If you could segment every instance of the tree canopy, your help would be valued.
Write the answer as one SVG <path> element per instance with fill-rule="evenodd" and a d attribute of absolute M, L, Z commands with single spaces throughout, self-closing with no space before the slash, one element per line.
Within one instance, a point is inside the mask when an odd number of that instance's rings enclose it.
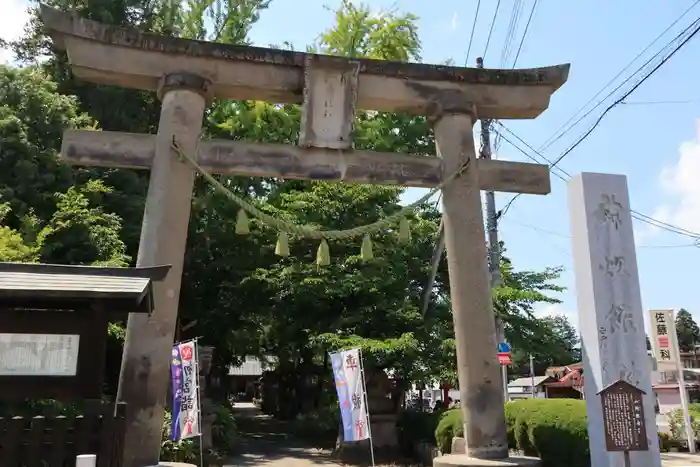
<path fill-rule="evenodd" d="M 215 346 L 215 371 L 221 372 L 247 355 L 274 356 L 291 398 L 300 398 L 311 375 L 330 377 L 326 352 L 348 346 L 362 346 L 371 366 L 390 369 L 399 382 L 455 380 L 455 359 L 447 268 L 443 258 L 426 317 L 420 313 L 420 298 L 430 267 L 431 252 L 442 214 L 435 203 L 423 204 L 411 218 L 412 242 L 404 246 L 389 232 L 373 236 L 375 259 L 361 261 L 357 240 L 331 242 L 332 263 L 320 269 L 313 261 L 317 243 L 292 238 L 289 258 L 274 256 L 275 230 L 253 220 L 250 236 L 235 235 L 237 206 L 200 179 L 196 179 L 180 304 L 180 337 L 201 336 L 203 342 Z M 25 68 L 0 67 L 0 193 L 1 197 L 0 260 L 88 264 L 134 265 L 148 179 L 147 173 L 132 170 L 68 167 L 57 158 L 63 130 L 74 127 L 133 132 L 156 132 L 160 104 L 152 93 L 95 85 L 73 77 L 64 52 L 54 49 L 43 33 L 35 13 L 24 38 L 13 46 Z M 342 230 L 373 222 L 401 209 L 402 188 L 221 176 L 227 187 L 265 211 L 292 222 Z M 47 3 L 96 20 L 165 34 L 230 43 L 247 43 L 251 28 L 271 2 L 260 0 L 191 0 L 181 3 L 158 0 L 122 0 L 116 1 L 52 0 Z M 566 364 L 579 358 L 576 333 L 565 318 L 536 319 L 533 309 L 537 303 L 557 303 L 559 267 L 538 271 L 516 271 L 517 260 L 502 259 L 503 285 L 494 291 L 494 308 L 506 324 L 507 338 L 515 347 L 516 373 L 525 355 L 533 353 L 541 364 Z M 416 16 L 393 9 L 375 16 L 367 5 L 343 0 L 335 13 L 335 20 L 308 49 L 336 55 L 408 61 L 422 58 Z M 297 144 L 300 115 L 299 106 L 247 101 L 216 101 L 206 110 L 204 136 L 258 142 Z M 434 155 L 434 138 L 426 118 L 377 112 L 359 112 L 354 139 L 356 149 Z M 302 410 L 299 400 L 291 409 Z"/>
<path fill-rule="evenodd" d="M 683 308 L 681 308 L 678 312 L 675 319 L 676 331 L 678 338 L 679 349 L 686 352 L 695 350 L 695 346 L 700 343 L 700 329 L 690 313 L 690 312 Z"/>

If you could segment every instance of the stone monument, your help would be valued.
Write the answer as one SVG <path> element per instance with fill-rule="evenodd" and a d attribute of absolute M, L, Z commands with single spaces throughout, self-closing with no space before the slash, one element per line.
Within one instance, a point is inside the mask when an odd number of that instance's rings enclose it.
<path fill-rule="evenodd" d="M 645 332 L 628 189 L 625 176 L 593 173 L 582 173 L 571 180 L 568 187 L 574 264 L 579 321 L 584 359 L 584 387 L 589 427 L 591 467 L 625 467 L 622 452 L 607 452 L 606 447 L 601 400 L 597 393 L 620 379 L 644 391 L 644 416 L 650 450 L 630 453 L 631 466 L 640 467 L 661 467 L 654 408 L 655 403 L 651 385 L 651 369 L 648 361 Z"/>

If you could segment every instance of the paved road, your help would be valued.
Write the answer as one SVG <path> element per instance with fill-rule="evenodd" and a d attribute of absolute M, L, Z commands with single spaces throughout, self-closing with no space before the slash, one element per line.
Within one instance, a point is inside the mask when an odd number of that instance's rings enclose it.
<path fill-rule="evenodd" d="M 661 458 L 663 467 L 700 467 L 700 455 L 696 454 L 682 453 L 662 453 Z"/>
<path fill-rule="evenodd" d="M 334 466 L 341 465 L 331 461 L 329 452 L 303 445 L 287 437 L 281 424 L 270 417 L 261 413 L 252 403 L 235 403 L 234 411 L 239 427 L 239 434 L 241 438 L 240 454 L 228 460 L 224 467 L 234 466 L 267 467 L 301 467 Z"/>

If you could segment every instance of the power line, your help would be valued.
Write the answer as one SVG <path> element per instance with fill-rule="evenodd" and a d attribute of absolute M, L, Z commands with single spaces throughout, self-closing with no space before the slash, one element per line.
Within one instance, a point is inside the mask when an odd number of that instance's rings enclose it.
<path fill-rule="evenodd" d="M 538 3 L 538 0 L 534 0 L 525 28 L 524 32 L 519 45 L 513 64 L 512 68 L 515 68 L 518 59 L 528 32 L 531 21 Z"/>
<path fill-rule="evenodd" d="M 680 39 L 698 20 L 695 21 L 680 33 L 671 41 L 649 59 L 633 73 L 608 94 L 602 100 L 583 115 L 565 130 L 547 144 L 546 147 L 550 146 L 561 138 L 597 108 L 602 103 L 649 65 L 652 61 L 656 59 L 669 49 L 674 42 Z M 611 106 L 606 109 L 601 117 L 614 106 L 622 102 L 627 97 L 623 95 L 623 98 L 618 100 Z M 644 81 L 646 77 L 641 80 Z"/>
<path fill-rule="evenodd" d="M 693 238 L 696 242 L 700 242 L 700 234 L 659 220 L 634 210 L 630 209 L 633 218 L 639 221 L 669 232 L 688 237 Z M 502 220 L 514 202 L 522 194 L 518 193 L 509 200 L 501 211 L 499 218 Z M 504 136 L 501 137 L 512 146 L 532 160 L 536 160 L 523 149 Z M 550 172 L 566 183 L 571 176 L 567 173 L 564 174 L 569 178 L 567 178 L 555 172 L 551 172 L 553 166 L 549 165 Z M 536 151 L 529 145 L 527 145 L 532 151 L 544 159 L 547 160 L 542 154 Z M 499 123 L 499 125 L 508 130 L 510 134 L 515 135 L 520 141 L 524 141 L 516 135 L 510 130 L 503 125 Z"/>
<path fill-rule="evenodd" d="M 700 100 L 663 100 L 659 101 L 625 101 L 620 104 L 627 105 L 669 105 L 692 104 L 696 104 L 700 103 Z"/>
<path fill-rule="evenodd" d="M 506 131 L 540 157 L 550 166 L 550 169 L 555 169 L 559 172 L 564 174 L 564 176 L 571 177 L 571 175 L 563 169 L 559 167 L 555 167 L 554 162 L 550 160 L 521 138 L 500 122 L 496 122 L 502 129 Z M 542 163 L 534 157 L 528 154 L 523 152 L 525 156 L 538 163 Z M 556 176 L 565 181 L 567 180 L 557 173 L 551 172 Z M 508 140 L 504 136 L 500 136 L 503 138 L 513 146 L 517 148 L 515 144 Z"/>
<path fill-rule="evenodd" d="M 500 67 L 505 68 L 516 31 L 522 9 L 522 0 L 514 0 L 508 27 L 504 41 L 504 47 L 502 51 L 500 60 L 501 62 Z"/>
<path fill-rule="evenodd" d="M 617 91 L 648 66 L 652 61 L 656 59 L 669 48 L 674 41 L 678 40 L 679 36 L 676 36 L 675 38 L 650 58 L 633 73 L 611 91 L 593 107 L 589 109 L 586 113 L 582 115 L 572 124 L 542 148 L 543 151 L 559 140 L 570 131 L 604 102 Z M 687 33 L 687 29 L 683 31 Z"/>
<path fill-rule="evenodd" d="M 510 219 L 509 221 L 517 225 L 527 228 L 531 229 L 540 233 L 546 234 L 566 239 L 571 239 L 571 236 L 567 235 L 557 232 L 545 229 L 526 223 Z M 636 245 L 636 248 L 659 249 L 666 249 L 695 247 L 696 248 L 700 247 L 696 241 L 691 243 L 678 244 L 670 245 Z"/>
<path fill-rule="evenodd" d="M 468 45 L 467 53 L 465 59 L 465 67 L 467 66 L 469 58 L 471 48 L 477 22 L 479 13 L 481 0 L 478 0 L 475 15 L 469 40 Z"/>
<path fill-rule="evenodd" d="M 700 27 L 695 27 L 695 29 L 659 63 L 648 73 L 619 99 L 605 109 L 603 113 L 598 118 L 592 127 L 572 145 L 554 161 L 553 167 L 557 165 L 594 131 L 608 112 L 624 100 L 635 91 L 647 80 L 653 75 L 700 31 Z M 693 22 L 691 26 L 700 23 L 700 17 Z"/>
<path fill-rule="evenodd" d="M 484 52 L 482 57 L 485 59 L 489 46 L 493 31 L 497 17 L 500 5 L 502 0 L 498 0 L 496 7 L 491 24 L 486 44 Z"/>
<path fill-rule="evenodd" d="M 512 47 L 514 38 L 517 31 L 518 18 L 521 11 L 521 7 L 522 5 L 521 0 L 514 0 L 508 25 L 504 39 L 504 43 L 500 60 L 500 68 L 504 68 L 511 47 Z M 496 133 L 493 142 L 493 151 L 497 154 L 501 144 L 500 133 Z M 499 1 L 500 6 L 500 0 Z"/>
<path fill-rule="evenodd" d="M 700 234 L 676 226 L 659 220 L 633 210 L 631 210 L 633 217 L 640 221 L 670 232 L 694 238 L 700 238 Z M 505 137 L 502 138 L 512 145 L 512 146 L 532 160 L 539 162 L 520 147 Z M 500 217 L 503 218 L 512 204 L 521 195 L 519 194 L 510 199 L 502 211 Z M 568 179 L 554 172 L 550 172 L 556 177 L 567 183 Z M 545 157 L 536 151 L 530 145 L 526 145 L 541 157 L 546 160 Z M 513 131 L 508 130 L 511 134 L 515 136 L 521 141 L 524 141 L 512 132 Z M 567 173 L 565 173 L 568 178 L 572 177 Z M 508 129 L 501 124 L 500 124 L 504 129 Z"/>
<path fill-rule="evenodd" d="M 540 151 L 544 151 L 548 148 L 565 133 L 569 131 L 591 112 L 605 101 L 611 95 L 609 94 L 600 101 L 582 117 L 574 123 L 567 127 L 576 117 L 582 111 L 597 97 L 609 86 L 628 69 L 656 43 L 663 36 L 695 7 L 700 3 L 700 0 L 697 0 L 658 35 L 621 70 L 610 80 L 592 97 L 581 107 L 544 142 L 540 147 Z M 633 75 L 622 83 L 624 85 Z M 621 86 L 618 86 L 613 92 L 617 90 Z"/>

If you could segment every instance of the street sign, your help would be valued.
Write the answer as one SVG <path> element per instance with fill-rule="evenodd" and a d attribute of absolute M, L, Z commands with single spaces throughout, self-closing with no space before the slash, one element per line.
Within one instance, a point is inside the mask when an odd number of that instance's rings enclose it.
<path fill-rule="evenodd" d="M 625 381 L 620 380 L 608 386 L 597 394 L 601 396 L 604 430 L 607 450 L 627 453 L 631 451 L 645 451 L 649 449 L 644 416 L 643 399 L 644 391 Z"/>
<path fill-rule="evenodd" d="M 498 344 L 498 352 L 501 353 L 510 353 L 512 349 L 511 345 L 510 344 L 505 342 L 502 342 Z"/>
<path fill-rule="evenodd" d="M 498 352 L 497 355 L 499 363 L 499 364 L 503 366 L 512 364 L 512 360 L 511 357 L 510 352 Z"/>

